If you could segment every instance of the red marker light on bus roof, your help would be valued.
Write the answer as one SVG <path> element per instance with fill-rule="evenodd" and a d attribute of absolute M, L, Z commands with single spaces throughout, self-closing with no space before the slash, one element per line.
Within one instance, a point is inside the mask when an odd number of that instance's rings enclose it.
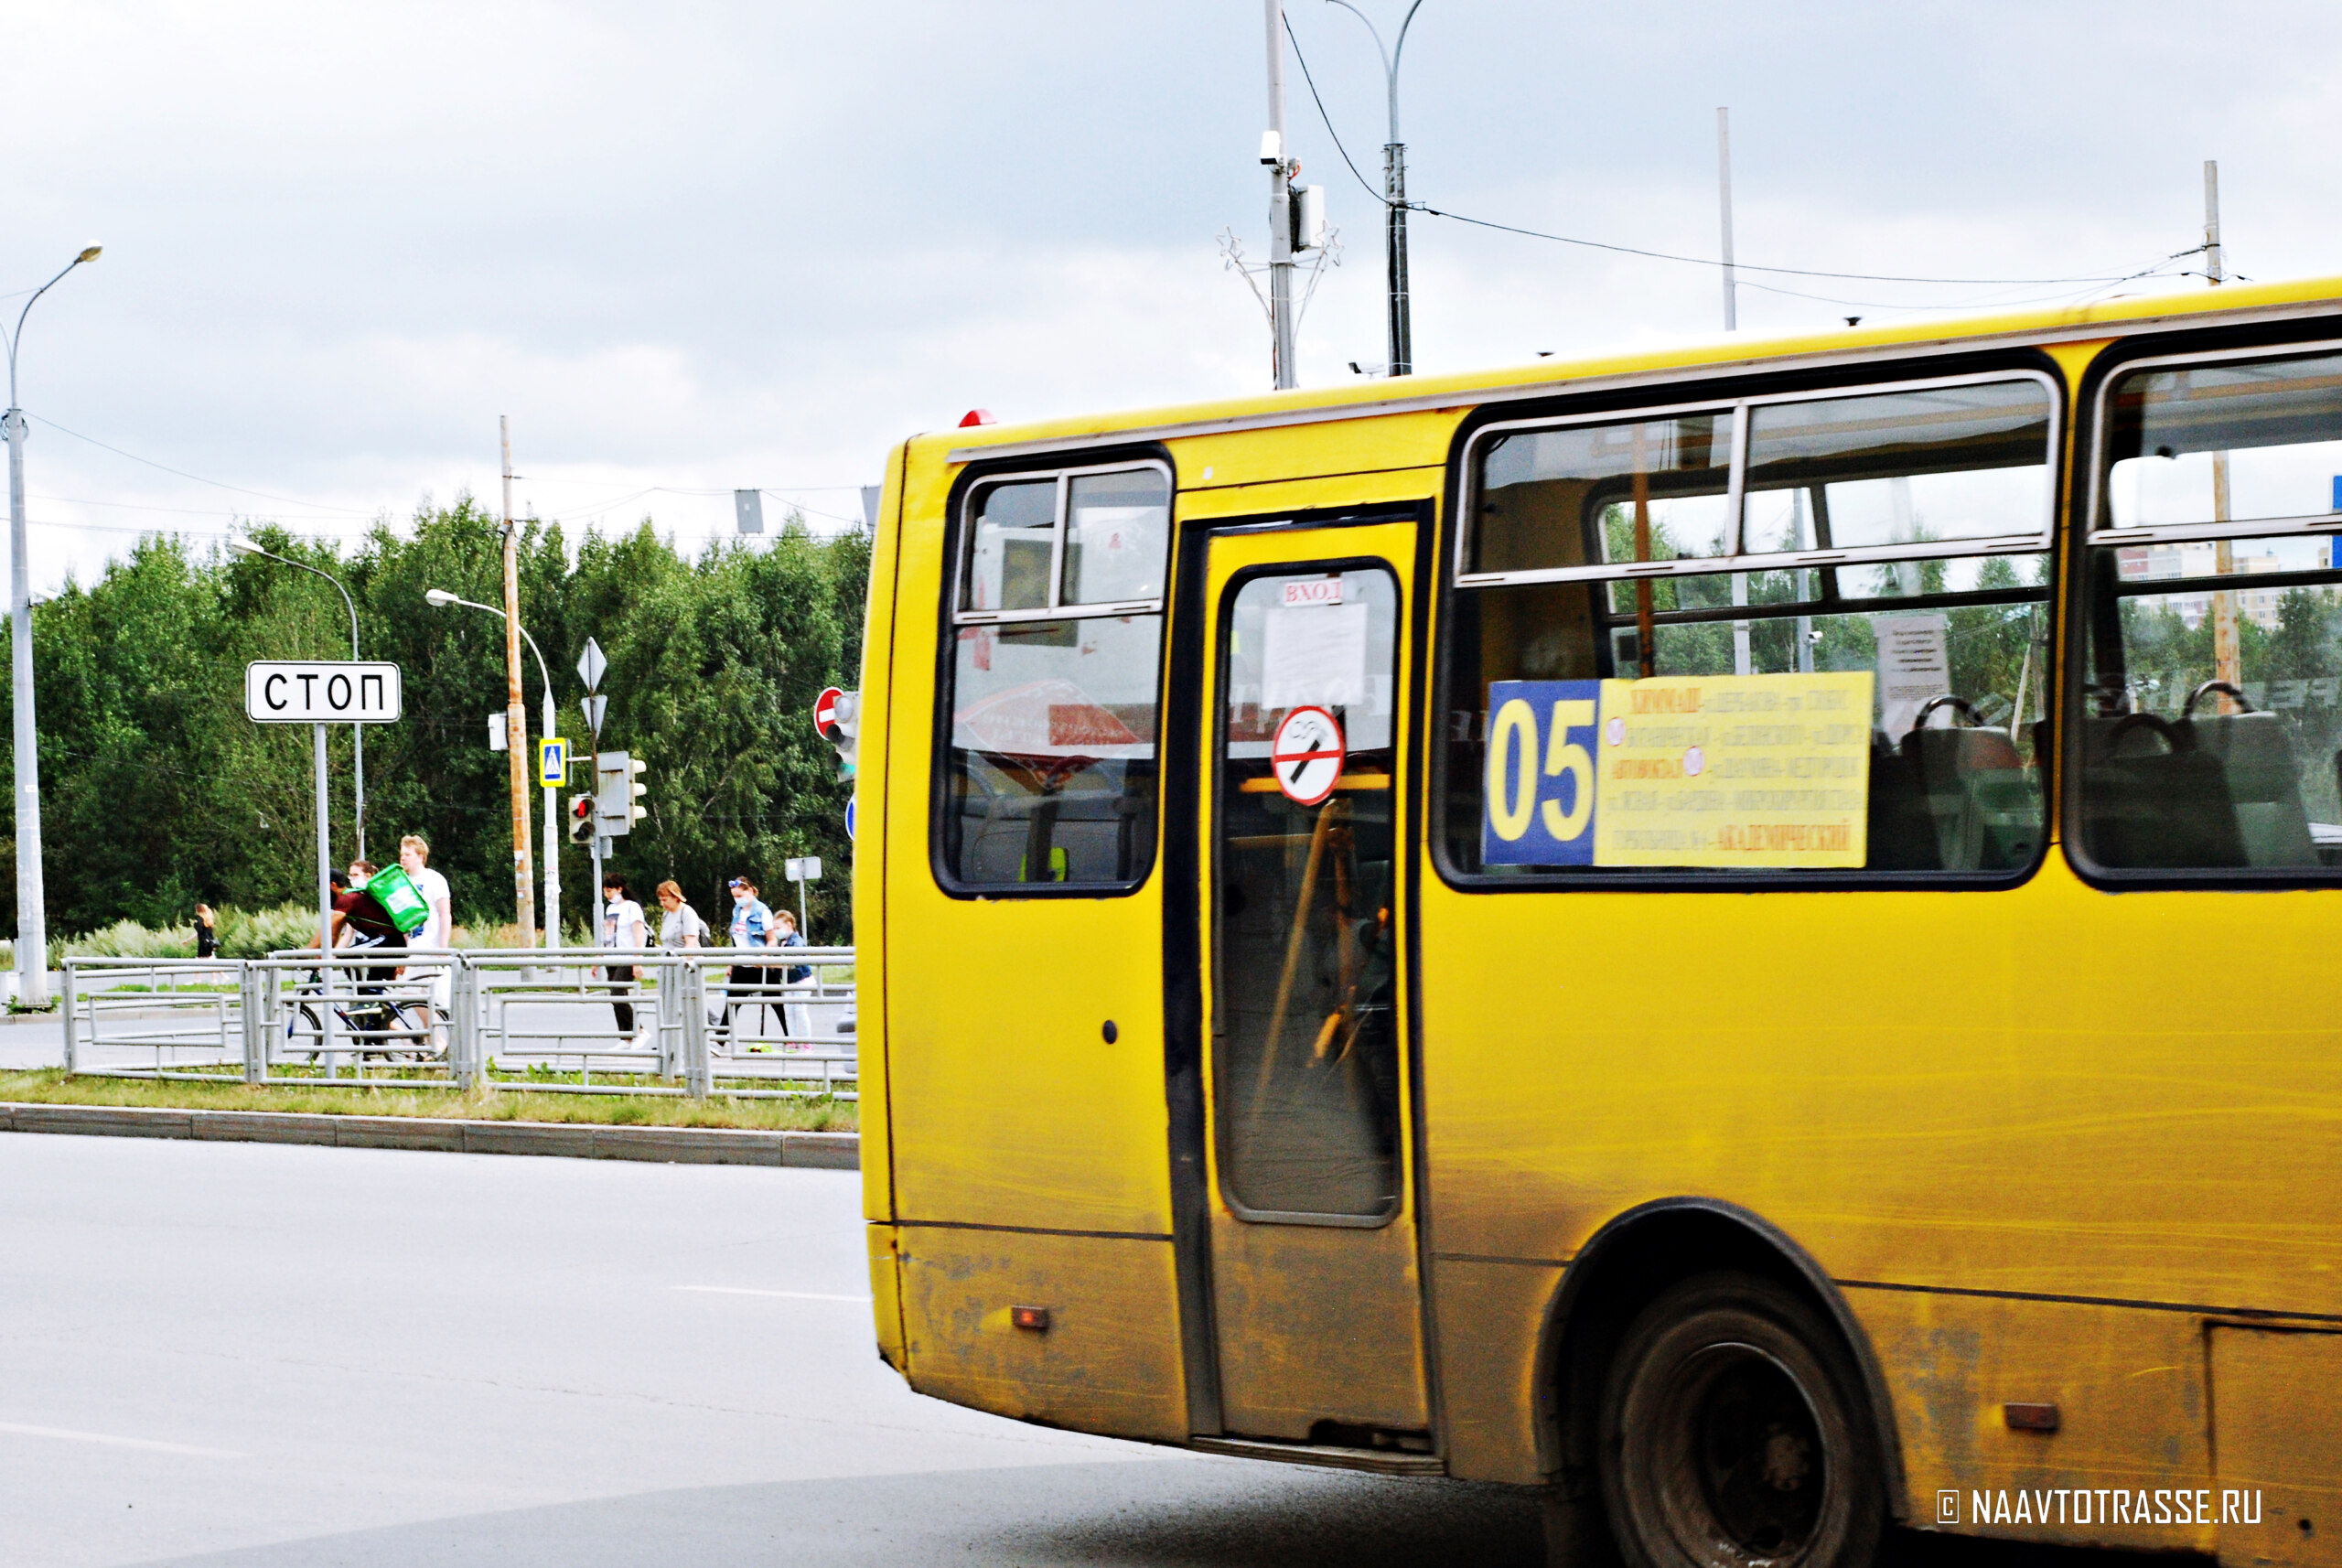
<path fill-rule="evenodd" d="M 961 428 L 992 424 L 997 423 L 995 416 L 989 410 L 979 408 L 969 410 L 959 423 Z"/>

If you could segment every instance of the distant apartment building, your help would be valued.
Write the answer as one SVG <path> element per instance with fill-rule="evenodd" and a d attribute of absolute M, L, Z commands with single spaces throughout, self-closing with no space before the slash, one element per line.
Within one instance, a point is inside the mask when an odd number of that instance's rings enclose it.
<path fill-rule="evenodd" d="M 2124 580 L 2201 580 L 2218 575 L 2216 542 L 2190 542 L 2128 547 L 2119 551 L 2119 568 Z M 2233 555 L 2231 575 L 2251 576 L 2294 570 L 2326 569 L 2342 559 L 2342 540 L 2302 541 L 2315 547 L 2315 553 L 2293 559 L 2269 553 Z M 2280 627 L 2280 605 L 2286 588 L 2232 588 L 2239 614 L 2273 633 Z M 2192 630 L 2201 626 L 2211 609 L 2212 591 L 2177 593 L 2162 601 Z M 2266 542 L 2262 541 L 2239 542 L 2248 547 Z M 2316 590 L 2330 598 L 2333 588 Z"/>

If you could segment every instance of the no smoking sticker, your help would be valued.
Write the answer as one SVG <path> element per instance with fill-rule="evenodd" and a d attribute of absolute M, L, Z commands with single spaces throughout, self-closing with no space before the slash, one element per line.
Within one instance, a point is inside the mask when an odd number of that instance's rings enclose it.
<path fill-rule="evenodd" d="M 1280 790 L 1295 803 L 1308 808 L 1321 803 L 1333 792 L 1346 757 L 1346 742 L 1340 725 L 1327 708 L 1305 705 L 1291 711 L 1277 727 L 1271 746 L 1272 771 Z"/>

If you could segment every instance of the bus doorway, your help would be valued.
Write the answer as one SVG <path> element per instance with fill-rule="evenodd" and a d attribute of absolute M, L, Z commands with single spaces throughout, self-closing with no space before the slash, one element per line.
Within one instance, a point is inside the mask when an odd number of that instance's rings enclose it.
<path fill-rule="evenodd" d="M 1209 1263 L 1221 1426 L 1230 1435 L 1428 1455 L 1428 1424 L 1403 1030 L 1402 702 L 1408 657 L 1401 590 L 1416 534 L 1413 522 L 1218 535 L 1207 547 L 1206 700 L 1199 786 Z"/>

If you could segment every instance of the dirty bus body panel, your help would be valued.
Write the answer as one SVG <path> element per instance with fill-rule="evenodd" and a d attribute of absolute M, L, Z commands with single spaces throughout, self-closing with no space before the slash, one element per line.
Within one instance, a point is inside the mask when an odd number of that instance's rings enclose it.
<path fill-rule="evenodd" d="M 856 893 L 865 1002 L 865 1176 L 882 1352 L 921 1391 L 1024 1420 L 1309 1462 L 1548 1486 L 1577 1518 L 1630 1532 L 1679 1527 L 1637 1477 L 1724 1406 L 1798 1393 L 1812 1506 L 1710 1522 L 1839 1561 L 1864 1551 L 1866 1509 L 1921 1528 L 2301 1563 L 2340 1562 L 2342 1414 L 2342 1031 L 2333 1023 L 2342 699 L 2331 478 L 2342 467 L 2342 301 L 2307 285 L 1479 377 L 1428 378 L 1104 421 L 919 437 L 896 454 L 874 563 Z M 1308 787 L 1280 784 L 1280 727 L 1312 706 L 1342 734 Z M 1782 1348 L 1740 1363 L 1681 1348 L 1724 1323 Z"/>

